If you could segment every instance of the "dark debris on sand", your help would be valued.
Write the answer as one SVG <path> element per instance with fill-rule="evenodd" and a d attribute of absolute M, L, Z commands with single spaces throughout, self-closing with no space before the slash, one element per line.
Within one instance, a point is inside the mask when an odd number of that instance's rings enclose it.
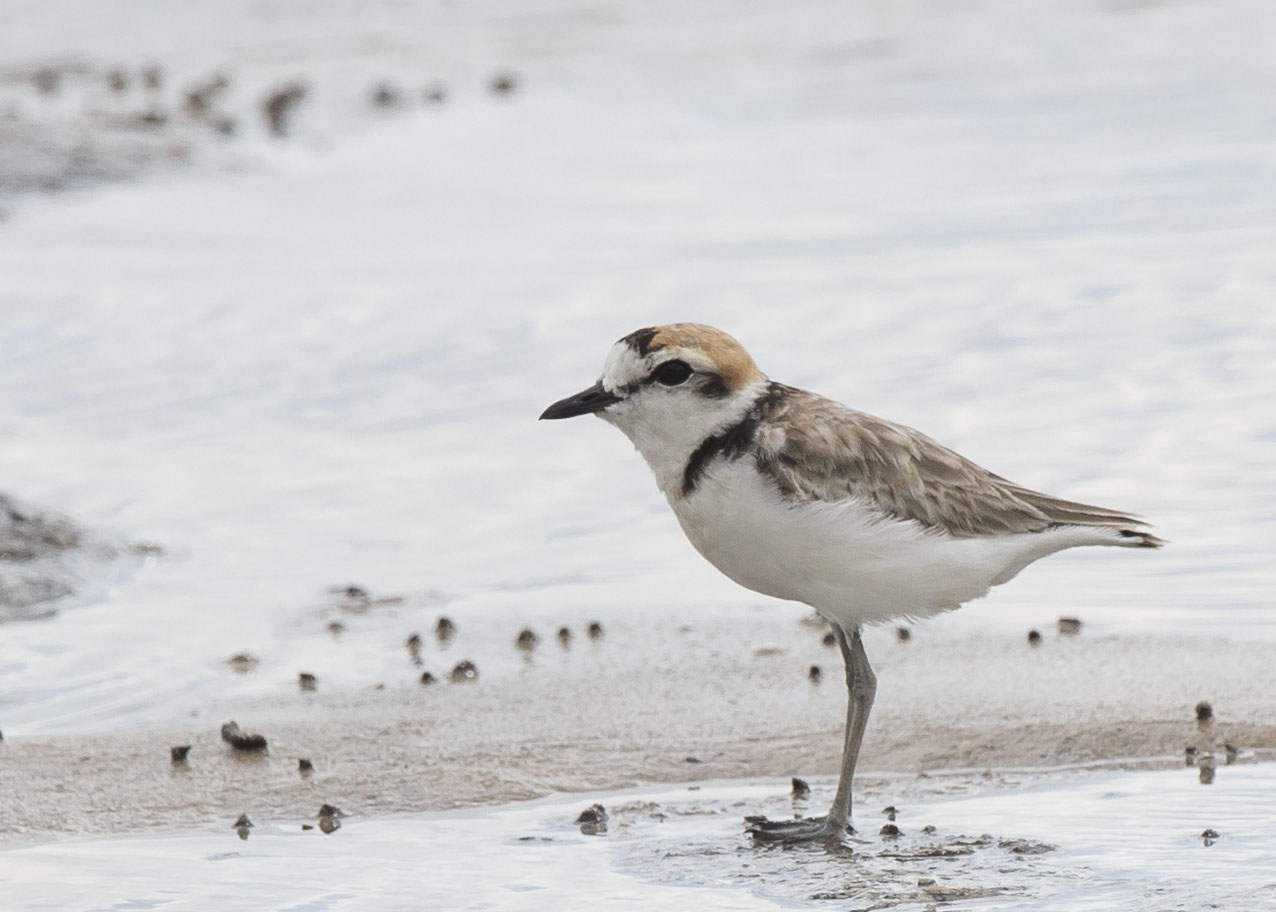
<path fill-rule="evenodd" d="M 235 750 L 249 753 L 265 751 L 268 747 L 267 739 L 259 733 L 246 733 L 242 732 L 237 722 L 231 721 L 221 726 L 221 738 Z"/>
<path fill-rule="evenodd" d="M 341 828 L 341 818 L 347 816 L 341 809 L 325 802 L 320 808 L 317 817 L 319 829 L 325 834 L 330 834 Z"/>
<path fill-rule="evenodd" d="M 451 683 L 467 683 L 477 681 L 478 673 L 476 665 L 471 660 L 463 660 L 455 665 L 448 676 Z"/>
<path fill-rule="evenodd" d="M 41 619 L 56 614 L 58 602 L 74 594 L 83 582 L 89 565 L 104 565 L 122 558 L 147 559 L 163 553 L 160 546 L 148 543 L 129 544 L 125 541 L 89 531 L 62 514 L 29 507 L 6 495 L 0 493 L 0 622 Z M 4 188 L 3 161 L 5 131 L 0 128 L 0 196 Z"/>
<path fill-rule="evenodd" d="M 581 812 L 575 821 L 583 835 L 601 835 L 607 832 L 608 813 L 603 805 L 595 803 Z"/>
<path fill-rule="evenodd" d="M 232 826 L 241 840 L 247 840 L 254 825 L 246 813 L 242 813 Z"/>

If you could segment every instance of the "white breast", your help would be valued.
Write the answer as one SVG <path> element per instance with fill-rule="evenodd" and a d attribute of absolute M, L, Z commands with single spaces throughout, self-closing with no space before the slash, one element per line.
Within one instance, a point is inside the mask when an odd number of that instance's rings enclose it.
<path fill-rule="evenodd" d="M 1061 529 L 988 538 L 954 538 L 941 531 L 928 531 L 915 522 L 895 519 L 856 499 L 835 503 L 788 503 L 747 459 L 712 464 L 690 496 L 668 498 L 689 540 L 704 557 L 734 581 L 758 592 L 811 605 L 826 616 L 852 625 L 908 616 L 919 618 L 955 608 L 1011 578 L 1030 562 L 1062 548 L 1095 543 L 1093 531 Z"/>

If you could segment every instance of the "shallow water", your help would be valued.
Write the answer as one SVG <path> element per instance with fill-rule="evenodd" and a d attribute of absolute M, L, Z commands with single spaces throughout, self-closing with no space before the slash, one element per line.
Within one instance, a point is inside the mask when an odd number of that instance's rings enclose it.
<path fill-rule="evenodd" d="M 638 905 L 716 910 L 809 908 L 921 910 L 925 908 L 1046 910 L 1135 908 L 1156 912 L 1210 908 L 1276 909 L 1276 871 L 1270 863 L 1276 828 L 1267 800 L 1276 784 L 1276 764 L 1225 766 L 1212 786 L 1200 786 L 1193 770 L 1118 772 L 1014 772 L 869 779 L 860 792 L 856 834 L 841 846 L 757 847 L 742 833 L 741 815 L 762 810 L 778 818 L 795 810 L 785 783 L 711 783 L 562 797 L 482 811 L 366 819 L 352 815 L 332 834 L 301 830 L 301 820 L 257 820 L 246 841 L 239 840 L 229 819 L 214 829 L 147 837 L 72 841 L 0 854 L 0 884 L 8 902 L 23 910 L 198 909 L 238 907 L 268 910 L 625 908 Z M 610 811 L 605 834 L 585 835 L 573 821 L 595 800 Z M 898 839 L 877 835 L 886 803 L 897 807 Z M 803 811 L 826 800 L 833 783 L 816 781 L 812 799 L 796 806 Z M 1200 835 L 1208 828 L 1219 834 L 1209 845 Z"/>
<path fill-rule="evenodd" d="M 55 198 L 25 198 L 1 229 L 0 476 L 8 493 L 131 541 L 156 541 L 165 552 L 139 569 L 87 581 L 82 597 L 40 624 L 6 625 L 0 676 L 0 728 L 15 735 L 157 724 L 186 714 L 206 700 L 269 692 L 220 672 L 240 650 L 340 679 L 324 624 L 328 586 L 352 582 L 503 631 L 622 615 L 727 616 L 764 601 L 721 578 L 687 546 L 641 461 L 615 431 L 595 421 L 536 424 L 542 407 L 594 379 L 611 340 L 639 325 L 682 318 L 717 323 L 741 338 L 771 375 L 910 424 L 1023 484 L 1144 513 L 1173 544 L 1162 553 L 1070 553 L 1045 560 L 958 615 L 1021 631 L 1069 613 L 1098 633 L 1170 632 L 1274 640 L 1276 505 L 1276 324 L 1269 253 L 1275 245 L 1269 122 L 1252 115 L 1266 104 L 1272 7 L 1260 2 L 1127 8 L 1051 3 L 1029 21 L 1000 1 L 931 12 L 812 2 L 802 15 L 699 5 L 679 13 L 623 3 L 532 7 L 523 14 L 389 3 L 355 26 L 337 4 L 294 21 L 286 9 L 245 4 L 188 20 L 146 0 L 121 1 L 73 16 L 11 11 L 2 31 L 13 55 L 80 54 L 94 61 L 188 50 L 170 92 L 223 57 L 240 106 L 281 73 L 305 71 L 319 87 L 294 143 L 272 143 L 256 127 L 237 139 L 234 171 L 198 158 L 187 170 Z M 359 94 L 385 74 L 452 77 L 457 93 L 447 106 L 374 117 Z M 525 91 L 498 103 L 479 88 L 498 63 L 524 71 Z M 380 611 L 364 625 L 395 649 L 403 616 Z"/>

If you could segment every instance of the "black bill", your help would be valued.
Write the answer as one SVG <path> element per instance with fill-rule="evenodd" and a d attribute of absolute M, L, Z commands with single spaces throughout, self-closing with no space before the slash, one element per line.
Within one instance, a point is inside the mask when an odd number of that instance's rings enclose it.
<path fill-rule="evenodd" d="M 541 414 L 540 419 L 560 419 L 595 413 L 622 400 L 618 396 L 604 389 L 600 381 L 588 389 L 554 403 Z"/>

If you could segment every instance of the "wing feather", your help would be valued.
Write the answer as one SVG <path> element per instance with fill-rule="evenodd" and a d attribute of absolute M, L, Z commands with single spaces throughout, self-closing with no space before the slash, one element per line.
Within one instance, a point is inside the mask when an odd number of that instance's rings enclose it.
<path fill-rule="evenodd" d="M 761 427 L 784 427 L 783 435 L 763 435 L 759 466 L 786 496 L 803 501 L 838 501 L 854 497 L 872 502 L 886 513 L 961 537 L 1037 532 L 1063 525 L 1083 525 L 1110 528 L 1131 539 L 1130 544 L 1157 548 L 1162 541 L 1141 529 L 1145 523 L 1129 513 L 1052 497 L 1018 485 L 988 471 L 914 429 L 848 408 L 818 395 L 774 383 L 770 392 L 759 404 L 758 417 Z"/>

